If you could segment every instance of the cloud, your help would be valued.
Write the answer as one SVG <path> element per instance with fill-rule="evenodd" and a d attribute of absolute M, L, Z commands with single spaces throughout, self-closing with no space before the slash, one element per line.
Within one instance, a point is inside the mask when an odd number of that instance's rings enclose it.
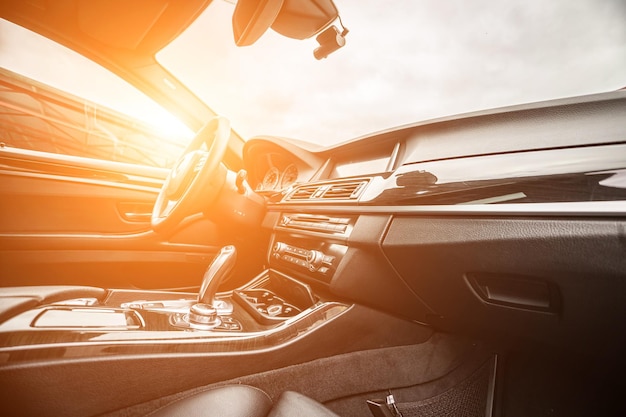
<path fill-rule="evenodd" d="M 374 131 L 434 117 L 487 108 L 612 89 L 626 83 L 626 7 L 621 0 L 556 0 L 548 2 L 514 0 L 500 1 L 476 0 L 472 1 L 450 0 L 443 2 L 406 0 L 367 2 L 353 0 L 337 1 L 337 5 L 350 32 L 345 47 L 321 61 L 314 60 L 311 53 L 317 45 L 314 40 L 296 41 L 268 32 L 253 47 L 235 48 L 229 24 L 233 6 L 220 2 L 213 2 L 204 21 L 194 25 L 193 36 L 183 42 L 199 61 L 195 65 L 174 69 L 215 109 L 230 118 L 243 135 L 274 134 L 322 143 L 342 141 Z M 176 60 L 182 64 L 187 61 L 182 57 Z"/>

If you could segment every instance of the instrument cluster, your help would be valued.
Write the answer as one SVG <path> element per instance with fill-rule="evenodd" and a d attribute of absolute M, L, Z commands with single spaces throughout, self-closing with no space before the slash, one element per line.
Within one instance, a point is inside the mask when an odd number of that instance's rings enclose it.
<path fill-rule="evenodd" d="M 276 166 L 272 165 L 266 171 L 261 181 L 257 184 L 256 189 L 258 191 L 279 191 L 287 188 L 296 182 L 299 174 L 298 168 L 295 164 L 291 163 L 281 169 Z"/>

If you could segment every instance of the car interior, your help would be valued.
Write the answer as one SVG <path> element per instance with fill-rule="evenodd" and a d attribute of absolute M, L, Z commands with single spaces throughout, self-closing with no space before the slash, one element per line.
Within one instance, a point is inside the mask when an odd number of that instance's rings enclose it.
<path fill-rule="evenodd" d="M 197 17 L 211 1 L 6 1 L 0 2 L 0 17 L 57 41 L 119 74 L 185 121 L 196 133 L 187 147 L 171 146 L 172 169 L 100 158 L 103 147 L 92 147 L 89 154 L 28 149 L 29 143 L 44 142 L 60 146 L 86 132 L 77 128 L 82 101 L 5 69 L 0 72 L 0 407 L 3 415 L 98 416 L 486 416 L 563 416 L 620 415 L 626 340 L 626 90 L 507 107 L 411 124 L 325 147 L 269 135 L 241 140 L 225 116 L 217 115 L 175 78 L 162 85 L 167 73 L 153 57 Z M 331 0 L 239 1 L 232 21 L 236 45 L 251 45 L 269 28 L 294 40 L 319 36 L 315 57 L 321 59 L 342 47 L 348 31 L 331 25 L 339 15 Z M 112 111 L 101 116 L 108 132 L 129 121 Z"/>

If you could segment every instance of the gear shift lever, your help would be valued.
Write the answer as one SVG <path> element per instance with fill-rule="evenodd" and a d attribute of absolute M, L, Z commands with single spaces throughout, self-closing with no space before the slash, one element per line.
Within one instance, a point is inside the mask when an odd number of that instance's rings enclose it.
<path fill-rule="evenodd" d="M 230 273 L 236 262 L 236 250 L 235 246 L 230 245 L 222 248 L 219 253 L 214 259 L 207 269 L 204 274 L 202 284 L 198 296 L 198 303 L 201 303 L 211 305 L 215 307 L 215 295 L 219 286 Z"/>
<path fill-rule="evenodd" d="M 215 295 L 220 284 L 230 273 L 236 261 L 236 248 L 231 245 L 223 247 L 214 259 L 205 272 L 198 296 L 197 303 L 191 306 L 188 317 L 189 324 L 196 328 L 208 330 L 220 325 L 221 321 L 218 315 L 218 309 L 221 314 L 232 314 L 232 305 L 222 300 L 216 300 Z"/>

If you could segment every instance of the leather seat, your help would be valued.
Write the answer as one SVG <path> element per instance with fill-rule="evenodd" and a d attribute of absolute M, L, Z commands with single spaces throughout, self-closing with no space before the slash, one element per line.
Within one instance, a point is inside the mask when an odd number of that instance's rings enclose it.
<path fill-rule="evenodd" d="M 276 404 L 271 410 L 268 417 L 340 417 L 334 413 L 324 406 L 316 401 L 296 392 L 286 391 L 281 394 Z"/>
<path fill-rule="evenodd" d="M 244 385 L 229 385 L 211 389 L 191 396 L 180 399 L 161 408 L 150 414 L 151 417 L 168 417 L 172 416 L 183 417 L 304 417 L 339 417 L 321 404 L 305 396 L 295 392 L 283 392 L 274 406 L 268 394 L 257 388 Z"/>

